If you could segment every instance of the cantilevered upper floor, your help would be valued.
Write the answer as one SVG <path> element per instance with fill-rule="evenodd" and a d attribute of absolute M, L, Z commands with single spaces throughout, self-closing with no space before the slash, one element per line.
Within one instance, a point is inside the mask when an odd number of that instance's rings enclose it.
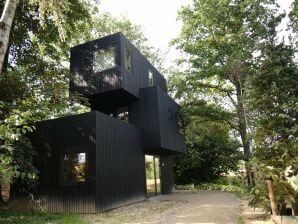
<path fill-rule="evenodd" d="M 159 86 L 162 90 L 167 91 L 166 80 L 154 67 L 127 39 L 122 33 L 118 33 L 76 46 L 71 49 L 70 70 L 71 70 L 70 89 L 71 94 L 75 92 L 90 99 L 91 106 L 98 104 L 103 104 L 108 101 L 117 101 L 121 97 L 121 102 L 125 101 L 129 102 L 139 97 L 139 89 L 142 88 L 155 85 Z"/>

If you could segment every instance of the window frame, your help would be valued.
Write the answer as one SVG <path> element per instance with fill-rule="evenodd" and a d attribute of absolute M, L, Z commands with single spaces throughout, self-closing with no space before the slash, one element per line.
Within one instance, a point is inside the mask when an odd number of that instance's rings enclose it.
<path fill-rule="evenodd" d="M 85 150 L 86 151 L 81 150 L 83 151 L 65 151 L 60 154 L 60 169 L 59 182 L 61 186 L 65 187 L 76 186 L 80 186 L 87 185 L 88 183 L 89 175 L 89 171 L 88 169 L 89 165 L 88 160 L 89 156 L 87 151 Z M 82 154 L 80 153 L 85 153 L 85 166 L 84 170 L 85 174 L 85 180 L 83 181 L 76 181 L 66 182 L 64 179 L 64 164 L 63 166 L 65 159 L 64 161 L 64 156 L 68 154 Z"/>
<path fill-rule="evenodd" d="M 126 48 L 124 50 L 124 66 L 127 71 L 132 74 L 132 56 L 130 51 Z"/>
<path fill-rule="evenodd" d="M 116 59 L 116 45 L 110 45 L 103 48 L 100 48 L 93 51 L 93 55 L 92 66 L 93 72 L 94 74 L 101 73 L 108 70 L 115 68 L 117 66 Z M 114 61 L 113 59 L 114 64 L 113 66 L 101 69 L 96 69 L 96 53 L 98 53 L 98 52 L 107 50 L 109 49 L 113 49 L 113 57 Z"/>
<path fill-rule="evenodd" d="M 129 106 L 124 106 L 120 107 L 117 107 L 116 110 L 116 118 L 126 123 L 130 123 L 130 111 Z M 119 111 L 121 111 L 121 109 L 128 109 L 126 110 L 122 110 L 122 112 L 120 113 L 123 113 L 127 112 L 128 113 L 127 118 L 127 120 L 123 120 L 119 118 L 119 113 L 120 115 Z"/>
<path fill-rule="evenodd" d="M 148 85 L 150 86 L 154 86 L 154 78 L 153 73 L 151 69 L 148 69 Z"/>

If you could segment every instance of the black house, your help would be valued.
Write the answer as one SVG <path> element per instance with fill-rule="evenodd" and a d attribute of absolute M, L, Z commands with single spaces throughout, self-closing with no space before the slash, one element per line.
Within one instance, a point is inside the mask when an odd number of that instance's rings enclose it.
<path fill-rule="evenodd" d="M 179 107 L 167 94 L 166 80 L 130 42 L 120 32 L 100 39 L 76 46 L 71 49 L 71 56 L 70 65 L 71 69 L 70 92 L 79 94 L 87 98 L 91 106 L 92 112 L 45 121 L 36 124 L 36 130 L 31 137 L 32 142 L 38 152 L 38 158 L 36 165 L 40 172 L 40 182 L 36 191 L 32 193 L 30 203 L 26 202 L 26 206 L 50 212 L 68 212 L 91 213 L 99 212 L 142 200 L 151 195 L 171 193 L 174 185 L 173 174 L 173 158 L 175 154 L 185 152 L 184 138 L 179 131 Z M 12 204 L 21 204 L 27 200 L 12 200 Z"/>

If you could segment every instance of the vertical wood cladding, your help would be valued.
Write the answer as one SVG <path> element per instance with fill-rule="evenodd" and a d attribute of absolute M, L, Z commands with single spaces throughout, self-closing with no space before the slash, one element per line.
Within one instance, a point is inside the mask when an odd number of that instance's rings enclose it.
<path fill-rule="evenodd" d="M 13 208 L 25 208 L 30 209 L 29 206 L 33 209 L 51 212 L 64 212 L 91 213 L 95 212 L 95 180 L 96 176 L 95 165 L 96 150 L 95 143 L 96 136 L 95 123 L 95 113 L 86 113 L 80 115 L 72 116 L 40 122 L 36 124 L 36 130 L 31 134 L 30 139 L 38 154 L 35 165 L 39 171 L 39 184 L 33 192 L 33 194 L 28 203 L 28 195 L 19 195 L 16 190 L 10 205 Z M 86 152 L 87 158 L 87 173 L 86 182 L 72 185 L 73 186 L 65 186 L 62 182 L 62 177 L 61 168 L 63 155 L 66 153 L 78 153 L 80 152 Z"/>
<path fill-rule="evenodd" d="M 160 155 L 161 169 L 161 189 L 163 194 L 171 194 L 174 189 L 174 180 L 173 167 L 174 155 L 162 155 L 161 157 Z"/>
<path fill-rule="evenodd" d="M 79 45 L 72 48 L 71 47 L 70 67 L 71 74 L 70 81 L 70 92 L 72 93 L 76 92 L 80 94 L 85 96 L 89 96 L 103 92 L 122 88 L 122 68 L 119 66 L 122 64 L 121 57 L 120 39 L 120 35 L 112 35 L 100 39 Z M 104 49 L 110 46 L 115 46 L 115 67 L 105 70 L 101 72 L 93 72 L 94 53 L 100 49 Z"/>
<path fill-rule="evenodd" d="M 145 166 L 144 155 L 141 147 L 140 128 L 127 124 L 119 120 L 97 112 L 97 118 L 96 122 L 97 130 L 97 144 L 96 167 L 97 178 L 96 189 L 96 208 L 97 212 L 103 211 L 145 199 Z"/>
<path fill-rule="evenodd" d="M 71 72 L 70 87 L 70 92 L 72 93 L 76 92 L 89 98 L 96 94 L 99 102 L 101 97 L 100 94 L 112 90 L 123 89 L 135 97 L 139 97 L 139 89 L 145 87 L 149 87 L 148 70 L 152 71 L 153 75 L 154 85 L 157 85 L 166 92 L 166 81 L 164 78 L 136 48 L 128 41 L 124 35 L 120 33 L 116 33 L 116 34 L 73 47 L 71 51 L 70 68 Z M 103 49 L 110 46 L 115 46 L 116 63 L 115 67 L 97 73 L 93 72 L 93 66 L 94 52 L 100 49 Z M 125 68 L 124 61 L 125 63 L 124 57 L 126 50 L 131 56 L 131 71 L 129 71 Z"/>
<path fill-rule="evenodd" d="M 11 201 L 11 208 L 28 208 L 29 204 L 31 209 L 57 213 L 62 212 L 93 213 L 103 211 L 146 199 L 145 182 L 145 164 L 144 155 L 141 145 L 141 136 L 140 128 L 123 122 L 119 120 L 95 111 L 93 112 L 41 122 L 36 124 L 37 129 L 30 137 L 34 146 L 38 152 L 38 159 L 34 162 L 40 173 L 40 181 L 39 185 L 33 193 L 34 197 L 29 199 L 28 195 L 15 194 Z M 68 186 L 64 186 L 61 182 L 61 164 L 62 154 L 71 152 L 86 152 L 87 160 L 87 179 L 86 183 Z"/>
<path fill-rule="evenodd" d="M 186 147 L 183 135 L 179 132 L 178 120 L 179 106 L 176 102 L 171 99 L 167 94 L 159 88 L 157 86 L 158 106 L 158 110 L 159 118 L 160 122 L 161 148 L 168 149 L 178 152 L 184 152 Z"/>
<path fill-rule="evenodd" d="M 162 90 L 157 86 L 140 89 L 140 125 L 142 129 L 142 143 L 144 148 L 150 153 L 150 148 L 154 153 L 158 150 L 162 153 L 166 153 L 168 149 L 174 152 L 185 152 L 185 145 L 183 136 L 179 132 L 178 121 L 177 119 L 179 110 L 179 106 Z"/>

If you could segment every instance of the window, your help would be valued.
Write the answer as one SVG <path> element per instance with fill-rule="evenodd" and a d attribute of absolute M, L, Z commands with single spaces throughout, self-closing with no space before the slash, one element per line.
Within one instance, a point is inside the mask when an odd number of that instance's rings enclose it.
<path fill-rule="evenodd" d="M 173 111 L 170 109 L 168 109 L 168 116 L 170 120 L 173 120 Z"/>
<path fill-rule="evenodd" d="M 183 123 L 181 115 L 179 112 L 176 112 L 176 118 L 178 125 L 178 129 L 181 134 L 184 134 L 183 125 Z"/>
<path fill-rule="evenodd" d="M 124 61 L 126 70 L 127 69 L 130 73 L 131 71 L 131 67 L 132 69 L 131 62 L 131 55 L 129 51 L 125 50 Z"/>
<path fill-rule="evenodd" d="M 122 108 L 117 108 L 117 118 L 127 123 L 129 123 L 129 112 L 128 107 L 120 107 Z"/>
<path fill-rule="evenodd" d="M 149 82 L 149 86 L 153 86 L 154 82 L 153 81 L 153 74 L 151 70 L 149 70 L 148 73 Z"/>
<path fill-rule="evenodd" d="M 62 164 L 62 184 L 65 185 L 72 185 L 78 183 L 82 183 L 86 181 L 86 153 L 65 153 L 64 155 L 63 153 Z"/>
<path fill-rule="evenodd" d="M 115 47 L 106 47 L 108 48 L 101 49 L 95 52 L 94 53 L 93 71 L 94 73 L 98 72 L 114 67 L 116 63 L 115 62 Z"/>

